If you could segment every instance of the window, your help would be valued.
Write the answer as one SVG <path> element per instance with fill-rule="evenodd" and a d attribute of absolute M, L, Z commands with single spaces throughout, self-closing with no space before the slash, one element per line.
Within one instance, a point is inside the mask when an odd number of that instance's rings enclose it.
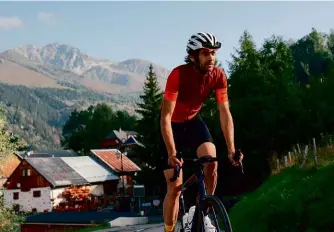
<path fill-rule="evenodd" d="M 33 191 L 33 197 L 37 198 L 41 196 L 41 191 L 39 190 L 37 191 Z"/>
<path fill-rule="evenodd" d="M 19 192 L 14 192 L 13 195 L 13 199 L 15 200 L 19 199 Z"/>
<path fill-rule="evenodd" d="M 31 174 L 31 169 L 27 169 L 27 176 L 30 176 Z"/>
<path fill-rule="evenodd" d="M 25 176 L 25 170 L 22 170 L 22 176 Z"/>

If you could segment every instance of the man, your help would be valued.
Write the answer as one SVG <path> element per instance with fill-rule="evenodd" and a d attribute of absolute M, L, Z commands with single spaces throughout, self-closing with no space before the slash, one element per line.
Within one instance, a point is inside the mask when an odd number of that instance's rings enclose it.
<path fill-rule="evenodd" d="M 219 68 L 215 66 L 215 59 L 216 51 L 221 47 L 221 43 L 217 41 L 216 37 L 209 33 L 196 33 L 189 38 L 186 50 L 188 55 L 185 59 L 186 64 L 177 67 L 173 69 L 168 78 L 162 104 L 160 121 L 161 133 L 161 150 L 162 160 L 165 166 L 164 173 L 167 185 L 167 193 L 163 205 L 163 214 L 165 225 L 165 231 L 169 232 L 174 230 L 177 219 L 179 206 L 180 186 L 182 183 L 182 169 L 178 179 L 174 182 L 169 182 L 174 172 L 173 168 L 177 165 L 182 166 L 183 162 L 178 153 L 181 150 L 186 148 L 195 149 L 198 157 L 209 155 L 216 158 L 216 149 L 209 131 L 205 124 L 198 113 L 211 91 L 214 90 L 220 114 L 220 123 L 226 142 L 228 150 L 228 158 L 235 167 L 240 163 L 243 157 L 242 154 L 238 163 L 232 159 L 235 153 L 234 138 L 234 129 L 233 120 L 229 109 L 229 105 L 227 93 L 227 79 L 225 73 Z M 206 165 L 204 171 L 207 194 L 213 194 L 216 188 L 217 176 L 217 162 Z M 206 216 L 206 232 L 213 228 L 209 218 Z"/>

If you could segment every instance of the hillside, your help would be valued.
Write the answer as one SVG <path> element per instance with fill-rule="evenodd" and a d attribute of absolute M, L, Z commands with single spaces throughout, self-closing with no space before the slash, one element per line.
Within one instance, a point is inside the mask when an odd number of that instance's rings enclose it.
<path fill-rule="evenodd" d="M 27 143 L 32 144 L 33 149 L 46 150 L 59 148 L 60 144 L 61 129 L 71 112 L 75 109 L 83 109 L 92 104 L 103 102 L 110 104 L 114 110 L 125 110 L 133 114 L 135 103 L 139 100 L 138 96 L 141 92 L 149 66 L 151 62 L 139 59 L 131 59 L 119 62 L 93 58 L 71 45 L 54 43 L 39 47 L 32 45 L 23 45 L 0 53 L 0 106 L 5 110 L 8 121 L 7 130 L 22 137 Z M 153 63 L 154 70 L 158 76 L 160 85 L 164 86 L 169 70 Z"/>
<path fill-rule="evenodd" d="M 45 150 L 59 148 L 61 129 L 71 112 L 75 109 L 81 109 L 86 108 L 91 104 L 95 104 L 99 102 L 107 102 L 116 110 L 126 110 L 133 113 L 133 109 L 136 99 L 135 97 L 131 98 L 130 96 L 124 97 L 117 95 L 110 95 L 102 94 L 85 89 L 76 89 L 66 88 L 62 89 L 50 88 L 30 88 L 23 86 L 17 86 L 5 84 L 0 84 L 0 107 L 5 109 L 9 124 L 8 130 L 18 135 L 30 144 L 32 144 L 34 149 Z"/>
<path fill-rule="evenodd" d="M 293 231 L 333 231 L 334 227 L 333 212 L 334 198 L 333 194 L 334 188 L 332 184 L 331 186 L 334 170 L 334 153 L 322 161 L 318 168 L 309 167 L 307 168 L 301 168 L 297 165 L 286 169 L 277 175 L 271 176 L 268 181 L 255 191 L 243 197 L 243 199 L 232 208 L 230 212 L 230 217 L 234 232 L 242 232 L 246 231 L 253 232 L 269 232 L 274 231 L 278 232 Z"/>
<path fill-rule="evenodd" d="M 3 59 L 1 64 L 0 65 L 0 79 L 1 81 L 9 84 L 18 85 L 22 85 L 32 87 L 43 87 L 64 88 L 68 88 L 58 84 L 56 80 L 34 71 L 21 66 L 15 63 L 8 60 Z"/>

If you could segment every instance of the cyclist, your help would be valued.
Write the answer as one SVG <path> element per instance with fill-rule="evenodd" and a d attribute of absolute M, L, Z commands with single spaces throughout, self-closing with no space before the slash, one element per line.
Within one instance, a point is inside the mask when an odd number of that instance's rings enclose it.
<path fill-rule="evenodd" d="M 192 148 L 196 150 L 198 157 L 209 155 L 216 158 L 216 151 L 212 137 L 205 123 L 198 113 L 202 105 L 209 95 L 214 89 L 220 115 L 220 123 L 226 142 L 228 150 L 228 157 L 233 166 L 238 166 L 243 157 L 242 153 L 239 162 L 232 160 L 235 153 L 234 138 L 234 129 L 233 120 L 230 112 L 227 91 L 227 79 L 223 70 L 215 66 L 216 51 L 221 47 L 221 43 L 217 41 L 216 37 L 209 33 L 201 32 L 193 35 L 189 38 L 186 49 L 188 54 L 185 59 L 186 64 L 181 65 L 173 69 L 168 77 L 161 109 L 160 122 L 160 128 L 161 134 L 160 138 L 161 158 L 164 166 L 164 175 L 166 179 L 167 187 L 167 192 L 163 204 L 163 214 L 166 232 L 174 231 L 178 213 L 179 206 L 180 186 L 182 183 L 182 169 L 178 179 L 174 182 L 169 182 L 174 172 L 173 168 L 177 165 L 182 165 L 183 161 L 178 152 L 183 149 Z M 207 194 L 214 194 L 217 180 L 217 163 L 215 162 L 206 165 L 204 171 Z M 205 220 L 205 231 L 209 231 L 214 228 L 210 220 L 206 215 Z"/>

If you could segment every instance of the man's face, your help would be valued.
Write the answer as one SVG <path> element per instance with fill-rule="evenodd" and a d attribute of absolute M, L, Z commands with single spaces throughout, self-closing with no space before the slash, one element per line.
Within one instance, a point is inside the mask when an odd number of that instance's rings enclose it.
<path fill-rule="evenodd" d="M 210 72 L 214 68 L 216 56 L 216 49 L 201 49 L 199 53 L 199 63 L 200 69 L 204 71 L 205 72 Z"/>

